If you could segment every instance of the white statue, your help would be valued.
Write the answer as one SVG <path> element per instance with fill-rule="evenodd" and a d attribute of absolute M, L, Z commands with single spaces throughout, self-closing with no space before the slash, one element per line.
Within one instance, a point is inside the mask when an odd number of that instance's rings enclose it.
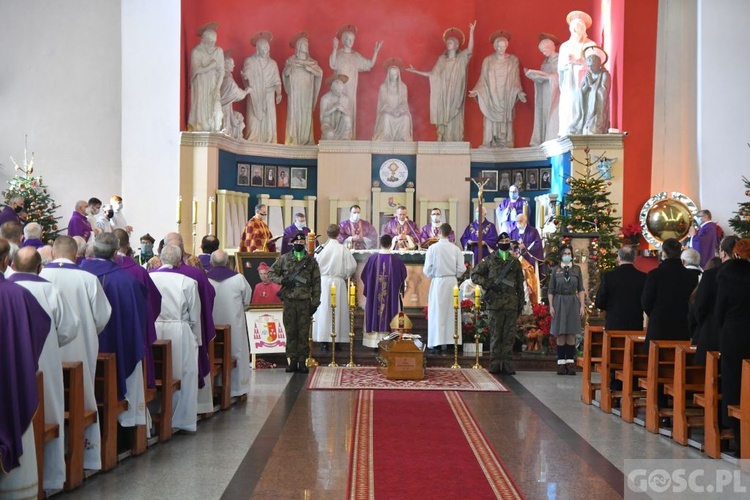
<path fill-rule="evenodd" d="M 521 87 L 519 62 L 517 56 L 506 53 L 511 37 L 509 32 L 502 30 L 493 33 L 490 37 L 495 53 L 486 57 L 483 62 L 480 77 L 474 89 L 469 92 L 469 96 L 477 99 L 484 118 L 483 147 L 513 147 L 513 129 L 514 109 L 516 101 L 526 102 L 526 96 Z"/>
<path fill-rule="evenodd" d="M 374 66 L 379 51 L 382 45 L 382 41 L 376 42 L 372 59 L 366 59 L 360 54 L 352 49 L 358 28 L 354 25 L 346 25 L 341 28 L 333 40 L 333 49 L 329 61 L 330 67 L 338 74 L 345 74 L 348 78 L 344 90 L 349 99 L 351 124 L 352 122 L 350 139 L 356 139 L 356 120 L 357 98 L 358 72 L 368 71 Z M 343 46 L 339 50 L 339 37 Z"/>
<path fill-rule="evenodd" d="M 378 96 L 377 115 L 373 137 L 372 141 L 412 141 L 412 121 L 408 103 L 408 94 L 406 85 L 401 81 L 401 71 L 404 63 L 398 58 L 390 58 L 383 63 L 386 70 L 386 78 L 380 87 Z"/>
<path fill-rule="evenodd" d="M 568 131 L 569 134 L 589 135 L 594 134 L 607 134 L 610 123 L 609 119 L 610 113 L 609 97 L 611 86 L 611 75 L 602 64 L 606 63 L 606 54 L 599 47 L 586 47 L 586 61 L 588 70 L 583 79 L 581 86 L 576 94 L 573 119 Z M 604 63 L 600 58 L 605 57 Z"/>
<path fill-rule="evenodd" d="M 559 76 L 557 72 L 558 62 L 558 54 L 555 47 L 560 43 L 555 36 L 547 33 L 542 33 L 537 36 L 540 41 L 538 47 L 540 51 L 545 57 L 540 70 L 524 69 L 525 75 L 534 81 L 535 92 L 534 105 L 535 103 L 534 126 L 530 142 L 530 146 L 536 146 L 546 141 L 557 138 L 559 130 Z"/>
<path fill-rule="evenodd" d="M 189 75 L 190 81 L 190 93 L 191 101 L 188 122 L 188 131 L 220 131 L 222 124 L 222 109 L 220 95 L 220 90 L 224 75 L 224 58 L 222 49 L 216 45 L 218 23 L 210 23 L 198 29 L 197 35 L 201 37 L 201 41 L 191 52 Z"/>
<path fill-rule="evenodd" d="M 326 83 L 330 85 L 330 91 L 326 94 L 322 96 L 320 103 L 320 118 L 322 135 L 321 140 L 347 140 L 351 138 L 352 134 L 352 128 L 351 109 L 348 96 L 344 92 L 345 85 L 348 80 L 347 76 L 342 74 L 332 76 L 327 79 Z"/>
<path fill-rule="evenodd" d="M 224 52 L 224 63 L 225 71 L 223 80 L 220 91 L 223 116 L 222 131 L 229 136 L 240 139 L 243 138 L 242 133 L 245 127 L 244 118 L 242 114 L 232 108 L 233 103 L 244 99 L 250 91 L 250 88 L 242 89 L 237 85 L 233 77 L 233 73 L 235 66 L 235 61 L 231 56 L 232 50 L 228 50 Z"/>
<path fill-rule="evenodd" d="M 407 71 L 430 78 L 430 122 L 436 126 L 437 130 L 438 141 L 462 141 L 464 133 L 464 117 L 468 64 L 473 52 L 476 21 L 469 25 L 469 40 L 467 49 L 462 51 L 458 50 L 465 41 L 465 36 L 459 28 L 448 28 L 442 36 L 446 46 L 446 51 L 440 55 L 432 71 L 426 72 L 419 71 L 410 65 Z"/>
<path fill-rule="evenodd" d="M 560 47 L 558 62 L 558 68 L 560 88 L 559 113 L 559 136 L 567 135 L 573 117 L 575 102 L 575 95 L 587 70 L 584 57 L 584 49 L 589 46 L 595 46 L 594 42 L 587 37 L 586 30 L 592 25 L 592 19 L 587 13 L 580 11 L 572 11 L 567 16 L 566 21 L 569 25 L 570 39 L 562 43 Z"/>
<path fill-rule="evenodd" d="M 315 143 L 313 135 L 313 110 L 320 91 L 323 71 L 315 60 L 310 58 L 309 49 L 309 34 L 303 31 L 295 34 L 290 42 L 290 46 L 295 49 L 295 54 L 287 59 L 283 72 L 283 83 L 288 97 L 285 145 L 311 145 Z"/>
<path fill-rule="evenodd" d="M 252 37 L 251 43 L 256 49 L 256 53 L 246 59 L 241 74 L 247 86 L 251 88 L 247 105 L 247 130 L 246 137 L 250 142 L 267 143 L 277 143 L 276 106 L 281 100 L 281 81 L 277 63 L 270 56 L 270 42 L 272 38 L 272 34 L 268 32 L 259 32 Z"/>

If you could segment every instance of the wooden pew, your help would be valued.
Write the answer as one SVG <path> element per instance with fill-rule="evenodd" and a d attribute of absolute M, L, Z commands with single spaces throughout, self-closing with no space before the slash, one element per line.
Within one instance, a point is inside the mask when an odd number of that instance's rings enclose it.
<path fill-rule="evenodd" d="M 84 403 L 83 365 L 81 361 L 76 362 L 62 362 L 65 397 L 65 420 L 67 424 L 67 451 L 65 455 L 66 469 L 66 478 L 64 489 L 69 491 L 78 487 L 82 484 L 85 476 L 83 464 L 84 456 L 84 432 L 86 427 L 97 424 L 98 412 L 93 410 L 85 410 Z"/>
<path fill-rule="evenodd" d="M 596 391 L 600 389 L 600 383 L 593 383 L 591 379 L 593 373 L 599 370 L 599 366 L 602 360 L 603 331 L 603 327 L 599 326 L 587 326 L 584 333 L 584 343 L 583 358 L 578 358 L 577 363 L 582 369 L 582 377 L 583 375 L 581 400 L 586 404 L 592 404 L 595 398 Z"/>
<path fill-rule="evenodd" d="M 738 419 L 740 422 L 740 458 L 744 460 L 750 458 L 750 360 L 745 359 L 742 364 L 741 387 L 741 397 L 739 405 L 728 405 L 728 411 L 729 417 Z"/>
<path fill-rule="evenodd" d="M 681 445 L 687 445 L 691 428 L 704 426 L 704 410 L 692 404 L 693 399 L 688 394 L 703 393 L 705 385 L 705 373 L 706 367 L 702 365 L 696 365 L 694 361 L 697 347 L 693 345 L 677 347 L 676 353 L 674 377 L 672 383 L 665 384 L 664 389 L 665 394 L 672 396 L 673 400 L 672 406 L 673 416 L 672 439 Z"/>
<path fill-rule="evenodd" d="M 97 360 L 95 383 L 95 389 L 97 404 L 102 416 L 100 421 L 102 457 L 102 471 L 108 471 L 116 466 L 118 461 L 117 446 L 117 416 L 128 409 L 128 400 L 119 401 L 117 394 L 117 382 L 116 357 L 114 353 L 99 353 Z"/>
<path fill-rule="evenodd" d="M 648 358 L 648 368 L 646 377 L 639 378 L 638 386 L 646 390 L 646 429 L 653 433 L 659 433 L 660 418 L 667 417 L 673 417 L 673 410 L 669 408 L 660 408 L 658 400 L 659 390 L 659 385 L 667 384 L 673 382 L 675 373 L 676 351 L 679 346 L 690 346 L 690 341 L 653 340 L 650 344 Z"/>
<path fill-rule="evenodd" d="M 39 401 L 37 410 L 32 420 L 34 428 L 35 443 L 38 478 L 38 498 L 41 499 L 45 498 L 43 486 L 44 454 L 44 449 L 45 443 L 59 437 L 59 425 L 55 424 L 45 424 L 45 417 L 44 390 L 44 377 L 42 372 L 38 371 L 36 375 L 37 388 Z"/>
<path fill-rule="evenodd" d="M 152 347 L 154 354 L 156 385 L 161 408 L 160 413 L 152 413 L 151 416 L 157 430 L 159 442 L 164 442 L 172 438 L 173 433 L 172 429 L 173 397 L 174 392 L 180 389 L 181 384 L 180 380 L 173 377 L 171 340 L 157 340 Z"/>
<path fill-rule="evenodd" d="M 137 425 L 134 429 L 134 436 L 133 445 L 131 449 L 131 456 L 136 456 L 146 452 L 148 445 L 148 432 L 147 425 Z M 143 379 L 144 395 L 144 402 L 146 406 L 146 411 L 148 411 L 148 404 L 156 399 L 156 388 L 148 388 L 147 383 L 148 378 L 146 362 L 144 357 L 144 361 L 142 364 Z"/>
<path fill-rule="evenodd" d="M 216 336 L 213 341 L 212 380 L 215 395 L 218 395 L 218 402 L 221 409 L 225 410 L 232 404 L 231 397 L 231 370 L 237 366 L 237 360 L 232 357 L 231 332 L 231 327 L 228 325 L 215 325 Z M 215 378 L 217 374 L 221 374 L 221 383 L 217 392 L 217 385 Z"/>
<path fill-rule="evenodd" d="M 720 364 L 720 353 L 716 351 L 708 351 L 706 355 L 706 364 L 705 371 L 704 392 L 694 394 L 694 403 L 704 409 L 704 444 L 703 451 L 710 457 L 716 459 L 721 458 L 721 441 L 734 438 L 732 430 L 720 430 L 720 403 L 721 397 L 719 384 L 720 378 L 719 368 Z"/>
<path fill-rule="evenodd" d="M 633 423 L 637 407 L 641 405 L 646 392 L 636 390 L 635 378 L 647 375 L 648 360 L 647 355 L 642 353 L 645 340 L 645 335 L 636 334 L 626 336 L 623 357 L 623 366 L 622 370 L 615 370 L 615 375 L 616 379 L 622 381 L 623 386 L 621 393 L 621 417 L 623 421 Z"/>
<path fill-rule="evenodd" d="M 612 409 L 613 399 L 620 399 L 622 396 L 622 390 L 614 391 L 611 388 L 611 382 L 610 377 L 612 371 L 622 370 L 624 366 L 626 337 L 633 335 L 645 335 L 646 332 L 605 330 L 603 335 L 602 348 L 602 361 L 600 366 L 601 380 L 600 387 L 601 391 L 600 402 L 600 409 L 606 413 L 611 413 Z"/>

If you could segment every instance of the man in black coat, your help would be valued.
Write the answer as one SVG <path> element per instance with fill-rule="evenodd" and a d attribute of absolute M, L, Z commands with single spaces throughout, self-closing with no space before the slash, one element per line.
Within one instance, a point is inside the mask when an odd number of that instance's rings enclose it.
<path fill-rule="evenodd" d="M 698 282 L 698 277 L 696 273 L 685 268 L 680 259 L 682 248 L 678 239 L 668 238 L 662 244 L 661 252 L 663 259 L 659 266 L 648 274 L 646 282 L 641 299 L 643 309 L 649 318 L 645 347 L 647 353 L 651 340 L 689 340 L 688 319 L 688 302 L 691 294 Z"/>
<path fill-rule="evenodd" d="M 695 363 L 705 365 L 706 351 L 719 351 L 719 326 L 714 312 L 717 289 L 717 276 L 720 269 L 725 266 L 722 265 L 704 271 L 695 296 L 695 301 L 691 309 L 694 321 L 698 324 L 693 340 L 693 344 L 697 345 Z M 740 238 L 733 235 L 724 238 L 721 242 L 719 250 L 719 256 L 723 263 L 732 258 L 735 245 Z"/>
<path fill-rule="evenodd" d="M 641 331 L 643 327 L 643 309 L 641 303 L 641 298 L 646 281 L 647 275 L 634 267 L 636 252 L 632 246 L 626 246 L 619 249 L 617 259 L 618 267 L 602 276 L 601 283 L 597 293 L 595 304 L 598 309 L 606 311 L 605 330 L 628 330 Z"/>

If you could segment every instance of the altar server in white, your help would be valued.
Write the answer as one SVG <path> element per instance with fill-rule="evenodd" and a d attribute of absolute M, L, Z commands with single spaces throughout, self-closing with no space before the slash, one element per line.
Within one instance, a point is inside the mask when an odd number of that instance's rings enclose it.
<path fill-rule="evenodd" d="M 441 224 L 440 229 L 440 239 L 427 250 L 423 272 L 431 280 L 428 297 L 428 348 L 435 348 L 442 345 L 453 344 L 454 324 L 453 289 L 457 284 L 457 277 L 463 274 L 465 270 L 463 255 L 460 249 L 448 239 L 452 230 L 450 224 Z M 458 343 L 462 343 L 460 327 L 459 322 Z"/>
<path fill-rule="evenodd" d="M 346 279 L 353 274 L 356 269 L 356 262 L 350 250 L 338 241 L 340 230 L 338 225 L 332 224 L 327 227 L 328 240 L 324 245 L 321 251 L 315 255 L 320 268 L 321 278 L 321 303 L 314 315 L 313 341 L 318 342 L 330 342 L 332 329 L 331 298 L 330 290 L 331 285 L 335 285 L 337 290 L 336 301 L 336 343 L 349 343 L 349 324 L 348 293 Z"/>
<path fill-rule="evenodd" d="M 8 280 L 29 290 L 52 320 L 49 332 L 39 359 L 39 370 L 43 373 L 44 385 L 45 424 L 59 424 L 59 436 L 44 445 L 43 489 L 48 490 L 62 489 L 65 479 L 64 392 L 62 370 L 61 347 L 70 344 L 78 334 L 80 324 L 77 316 L 68 302 L 58 293 L 53 284 L 38 276 L 41 266 L 41 257 L 33 247 L 25 247 L 18 251 L 13 260 L 14 273 Z"/>
<path fill-rule="evenodd" d="M 180 389 L 173 394 L 173 413 L 172 428 L 196 432 L 197 426 L 198 392 L 198 348 L 201 342 L 201 331 L 200 318 L 201 304 L 196 281 L 172 270 L 182 261 L 182 253 L 179 247 L 174 245 L 166 245 L 159 256 L 163 265 L 157 270 L 151 273 L 152 278 L 162 296 L 162 308 L 156 322 L 157 337 L 162 340 L 171 340 L 173 376 L 181 380 Z"/>
<path fill-rule="evenodd" d="M 249 347 L 245 316 L 245 309 L 249 306 L 252 296 L 252 290 L 245 277 L 227 266 L 228 262 L 228 254 L 222 250 L 215 250 L 210 257 L 211 266 L 208 271 L 207 276 L 216 293 L 213 311 L 214 325 L 231 325 L 231 343 L 232 357 L 237 360 L 237 365 L 231 370 L 231 385 L 230 393 L 231 397 L 238 397 L 248 394 L 250 386 L 250 376 Z"/>
<path fill-rule="evenodd" d="M 61 348 L 61 357 L 63 362 L 82 362 L 83 368 L 84 407 L 86 411 L 97 411 L 97 406 L 94 389 L 97 356 L 99 349 L 98 335 L 108 323 L 112 309 L 103 289 L 96 276 L 82 270 L 75 265 L 77 243 L 73 238 L 66 236 L 58 236 L 53 245 L 53 261 L 42 269 L 40 276 L 52 283 L 73 309 L 80 321 L 80 331 L 72 342 Z M 87 427 L 84 432 L 85 445 L 84 449 L 84 469 L 95 470 L 101 469 L 101 448 L 100 427 L 98 422 Z"/>

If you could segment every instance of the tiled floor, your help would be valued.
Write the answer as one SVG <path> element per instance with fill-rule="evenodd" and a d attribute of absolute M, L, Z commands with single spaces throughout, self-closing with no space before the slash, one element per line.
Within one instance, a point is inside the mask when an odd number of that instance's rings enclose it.
<path fill-rule="evenodd" d="M 356 396 L 353 391 L 306 391 L 304 374 L 288 375 L 281 369 L 253 371 L 252 390 L 247 401 L 200 423 L 196 434 L 178 434 L 168 444 L 152 446 L 145 455 L 126 460 L 111 472 L 91 476 L 82 488 L 59 498 L 154 499 L 345 498 L 351 429 Z M 580 377 L 560 377 L 548 372 L 521 372 L 503 380 L 510 389 L 508 393 L 463 393 L 464 399 L 526 498 L 617 498 L 623 495 L 623 463 L 626 458 L 696 458 L 702 456 L 698 451 L 675 444 L 665 437 L 654 435 L 580 402 Z M 419 425 L 429 425 L 428 415 Z M 425 464 L 425 473 L 429 475 L 429 464 Z"/>

